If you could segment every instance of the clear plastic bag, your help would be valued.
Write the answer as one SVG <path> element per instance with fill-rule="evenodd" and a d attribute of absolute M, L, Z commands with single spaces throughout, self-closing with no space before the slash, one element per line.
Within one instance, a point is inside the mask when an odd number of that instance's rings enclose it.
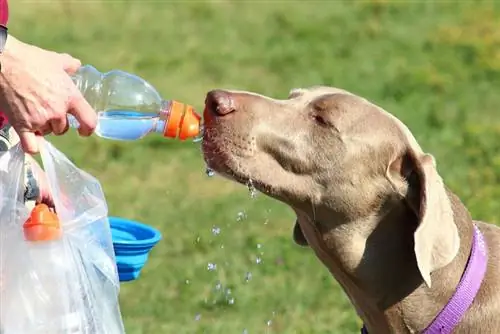
<path fill-rule="evenodd" d="M 24 182 L 24 154 L 19 144 L 0 155 L 0 334 L 125 334 L 119 306 L 119 282 L 107 214 L 107 205 L 100 184 L 94 177 L 79 169 L 62 153 L 44 139 L 41 151 L 42 160 L 54 200 L 57 216 L 61 225 L 61 236 L 58 240 L 35 242 L 26 239 L 22 226 L 30 216 L 30 212 L 23 202 Z"/>

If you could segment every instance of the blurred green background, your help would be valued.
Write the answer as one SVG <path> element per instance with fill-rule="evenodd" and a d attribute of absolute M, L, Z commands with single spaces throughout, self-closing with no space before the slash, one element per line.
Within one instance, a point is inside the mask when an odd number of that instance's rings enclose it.
<path fill-rule="evenodd" d="M 149 80 L 165 97 L 192 103 L 201 111 L 206 91 L 217 87 L 250 90 L 284 99 L 291 88 L 319 84 L 339 86 L 372 100 L 397 116 L 407 124 L 425 149 L 436 156 L 439 170 L 447 183 L 464 201 L 477 219 L 498 222 L 500 186 L 500 5 L 492 1 L 255 1 L 237 1 L 59 0 L 35 1 L 11 0 L 10 32 L 21 39 L 42 47 L 72 54 L 104 71 L 117 68 L 133 72 Z M 207 178 L 198 143 L 168 141 L 157 136 L 131 143 L 112 142 L 97 138 L 82 139 L 72 133 L 52 141 L 81 167 L 99 178 L 108 196 L 111 214 L 136 219 L 160 228 L 165 239 L 154 249 L 139 281 L 122 285 L 121 302 L 127 333 L 356 333 L 361 323 L 338 286 L 309 250 L 294 245 L 291 240 L 293 216 L 288 208 L 261 195 L 251 200 L 246 188 L 217 177 Z M 210 263 L 216 264 L 216 270 L 207 270 Z"/>

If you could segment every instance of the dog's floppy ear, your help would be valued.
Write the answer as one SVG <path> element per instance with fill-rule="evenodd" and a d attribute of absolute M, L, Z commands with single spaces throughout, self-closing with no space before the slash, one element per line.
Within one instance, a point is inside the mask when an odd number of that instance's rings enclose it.
<path fill-rule="evenodd" d="M 454 220 L 452 207 L 442 179 L 438 173 L 434 159 L 431 155 L 422 153 L 419 149 L 415 150 L 411 149 L 404 156 L 391 163 L 390 173 L 398 172 L 408 185 L 407 193 L 403 194 L 409 206 L 414 212 L 418 220 L 418 226 L 414 234 L 414 249 L 418 268 L 426 284 L 431 287 L 430 273 L 447 265 L 454 259 L 458 252 L 460 243 L 458 231 Z"/>
<path fill-rule="evenodd" d="M 299 224 L 298 220 L 297 219 L 294 226 L 293 235 L 293 239 L 295 243 L 301 246 L 306 247 L 308 246 L 308 243 L 303 233 Z"/>

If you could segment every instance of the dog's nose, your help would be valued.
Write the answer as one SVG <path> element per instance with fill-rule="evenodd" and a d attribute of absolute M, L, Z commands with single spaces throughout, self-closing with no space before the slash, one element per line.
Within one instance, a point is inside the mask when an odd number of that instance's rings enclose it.
<path fill-rule="evenodd" d="M 232 97 L 230 92 L 225 91 L 223 90 L 217 89 L 209 92 L 207 94 L 205 103 L 209 110 L 219 116 L 223 116 L 231 113 L 235 111 L 234 101 Z"/>

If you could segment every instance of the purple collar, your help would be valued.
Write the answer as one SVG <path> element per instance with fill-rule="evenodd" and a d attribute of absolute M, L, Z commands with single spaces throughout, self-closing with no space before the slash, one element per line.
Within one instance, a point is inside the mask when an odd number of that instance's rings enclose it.
<path fill-rule="evenodd" d="M 475 224 L 473 224 L 474 230 L 471 253 L 464 272 L 458 285 L 455 292 L 447 304 L 436 317 L 430 325 L 424 330 L 423 334 L 447 334 L 452 333 L 453 329 L 458 325 L 461 319 L 472 303 L 479 290 L 485 275 L 488 261 L 487 256 L 487 252 L 484 237 Z M 361 330 L 361 334 L 369 334 L 364 325 Z"/>

